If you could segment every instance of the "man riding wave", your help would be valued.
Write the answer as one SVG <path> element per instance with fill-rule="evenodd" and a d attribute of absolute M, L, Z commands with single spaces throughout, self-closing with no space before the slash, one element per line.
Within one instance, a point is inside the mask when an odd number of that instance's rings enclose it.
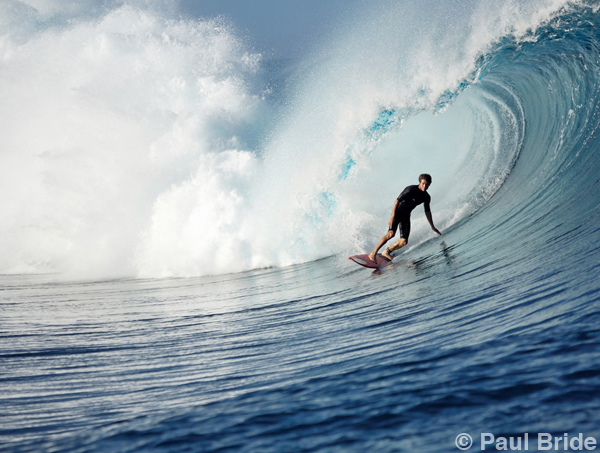
<path fill-rule="evenodd" d="M 392 212 L 392 215 L 388 223 L 389 227 L 388 231 L 380 240 L 373 252 L 368 255 L 370 260 L 376 263 L 376 255 L 380 248 L 395 235 L 396 231 L 399 226 L 400 234 L 400 239 L 390 247 L 386 247 L 386 250 L 380 255 L 391 262 L 392 259 L 391 252 L 399 249 L 407 244 L 410 231 L 410 216 L 413 209 L 420 204 L 424 204 L 425 215 L 433 231 L 440 235 L 442 234 L 434 227 L 430 206 L 431 196 L 426 192 L 432 181 L 430 174 L 421 174 L 419 177 L 419 184 L 406 187 L 395 201 Z"/>

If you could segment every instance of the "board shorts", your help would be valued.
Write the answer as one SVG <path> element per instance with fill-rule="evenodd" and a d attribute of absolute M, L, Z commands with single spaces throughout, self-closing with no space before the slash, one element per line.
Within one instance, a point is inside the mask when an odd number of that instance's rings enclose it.
<path fill-rule="evenodd" d="M 397 212 L 394 216 L 394 221 L 392 225 L 389 229 L 389 231 L 393 231 L 394 233 L 399 226 L 400 237 L 408 240 L 410 232 L 411 225 L 410 224 L 410 215 L 402 214 Z"/>

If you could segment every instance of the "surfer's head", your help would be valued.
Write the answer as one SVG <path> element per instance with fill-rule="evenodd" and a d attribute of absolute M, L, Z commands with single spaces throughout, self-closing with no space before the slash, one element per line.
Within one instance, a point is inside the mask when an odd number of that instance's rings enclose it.
<path fill-rule="evenodd" d="M 432 181 L 432 180 L 431 176 L 428 174 L 423 174 L 419 175 L 419 184 L 422 180 L 426 180 L 430 185 Z"/>
<path fill-rule="evenodd" d="M 432 180 L 431 176 L 428 174 L 421 174 L 419 177 L 419 189 L 423 191 L 426 191 L 431 184 Z"/>

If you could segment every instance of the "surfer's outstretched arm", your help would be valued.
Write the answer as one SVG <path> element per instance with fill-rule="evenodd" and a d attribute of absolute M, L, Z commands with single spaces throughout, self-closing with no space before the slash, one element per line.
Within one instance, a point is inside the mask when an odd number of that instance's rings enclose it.
<path fill-rule="evenodd" d="M 441 233 L 434 225 L 432 216 L 431 211 L 425 211 L 426 217 L 433 231 L 437 233 L 439 235 L 441 235 Z"/>

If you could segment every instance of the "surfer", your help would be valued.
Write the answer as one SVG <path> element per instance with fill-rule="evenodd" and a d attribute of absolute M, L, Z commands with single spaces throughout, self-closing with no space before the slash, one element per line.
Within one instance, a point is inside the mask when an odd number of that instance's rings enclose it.
<path fill-rule="evenodd" d="M 377 253 L 382 246 L 394 236 L 398 227 L 400 231 L 400 239 L 390 247 L 386 247 L 386 250 L 380 255 L 391 262 L 392 259 L 391 252 L 399 249 L 407 244 L 408 239 L 410 232 L 410 216 L 413 209 L 420 204 L 424 204 L 425 215 L 433 231 L 439 235 L 442 234 L 435 228 L 430 209 L 430 202 L 431 198 L 427 191 L 432 181 L 430 174 L 421 174 L 419 177 L 419 184 L 406 187 L 396 200 L 394 204 L 391 217 L 388 223 L 389 227 L 388 231 L 380 240 L 373 252 L 368 255 L 370 260 L 376 263 L 376 257 Z"/>

